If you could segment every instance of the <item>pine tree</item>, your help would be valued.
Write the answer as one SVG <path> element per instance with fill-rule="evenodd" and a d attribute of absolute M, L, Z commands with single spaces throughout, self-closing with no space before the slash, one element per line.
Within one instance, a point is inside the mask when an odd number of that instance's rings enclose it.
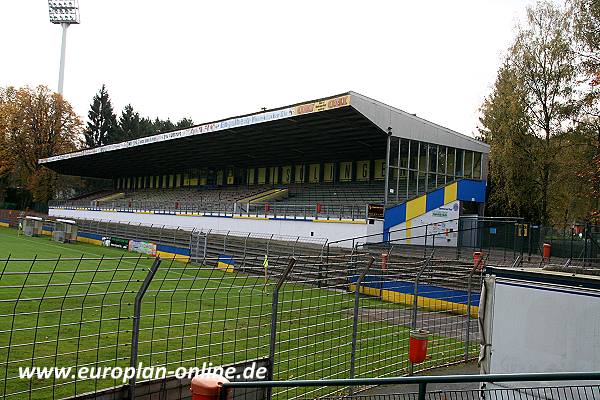
<path fill-rule="evenodd" d="M 88 113 L 88 118 L 87 127 L 84 133 L 87 147 L 96 147 L 111 143 L 117 142 L 122 136 L 119 131 L 117 122 L 109 96 L 104 84 L 94 97 Z"/>
<path fill-rule="evenodd" d="M 129 103 L 123 110 L 119 119 L 119 125 L 120 133 L 122 136 L 122 140 L 130 140 L 138 138 L 142 136 L 140 130 L 140 118 L 139 113 L 135 112 Z"/>

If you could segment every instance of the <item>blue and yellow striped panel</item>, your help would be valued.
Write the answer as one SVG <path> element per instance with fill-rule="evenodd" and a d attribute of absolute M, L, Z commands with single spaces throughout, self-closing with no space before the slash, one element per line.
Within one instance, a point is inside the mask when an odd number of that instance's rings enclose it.
<path fill-rule="evenodd" d="M 466 179 L 462 179 L 457 181 L 396 206 L 389 208 L 385 210 L 384 227 L 384 240 L 388 240 L 389 232 L 390 228 L 411 220 L 437 208 L 457 200 L 466 201 L 485 202 L 486 190 L 486 182 Z"/>
<path fill-rule="evenodd" d="M 102 236 L 97 234 L 86 232 L 79 231 L 78 234 L 77 240 L 81 242 L 95 245 L 102 246 Z"/>
<path fill-rule="evenodd" d="M 161 244 L 157 244 L 157 256 L 166 259 L 171 259 L 177 261 L 184 262 L 188 262 L 190 259 L 190 250 L 186 248 L 182 248 L 168 245 Z"/>
<path fill-rule="evenodd" d="M 228 255 L 222 254 L 220 254 L 218 259 L 217 266 L 218 268 L 224 270 L 222 271 L 230 273 L 234 272 L 235 266 L 235 261 L 233 257 Z"/>
<path fill-rule="evenodd" d="M 436 311 L 448 311 L 454 313 L 465 314 L 469 311 L 468 302 L 468 292 L 463 290 L 457 290 L 429 284 L 419 284 L 417 304 L 421 307 Z M 414 302 L 414 283 L 405 281 L 381 280 L 381 277 L 373 276 L 366 276 L 362 286 L 358 292 L 379 298 L 384 301 L 412 305 Z M 473 317 L 477 316 L 478 311 L 479 297 L 479 293 L 472 293 L 470 301 L 471 304 L 470 311 Z M 357 277 L 350 277 L 349 291 L 355 291 Z"/>

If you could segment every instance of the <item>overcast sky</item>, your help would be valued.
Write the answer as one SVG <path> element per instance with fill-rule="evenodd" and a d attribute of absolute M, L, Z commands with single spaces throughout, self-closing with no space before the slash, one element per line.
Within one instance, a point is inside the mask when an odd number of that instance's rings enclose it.
<path fill-rule="evenodd" d="M 105 82 L 117 114 L 128 102 L 144 116 L 177 119 L 190 116 L 197 123 L 258 111 L 262 107 L 271 108 L 353 90 L 462 133 L 473 135 L 477 128 L 479 106 L 493 84 L 498 66 L 514 34 L 514 26 L 524 15 L 528 0 L 310 1 L 275 0 L 271 1 L 125 0 L 79 0 L 81 24 L 69 27 L 64 94 L 85 121 L 92 97 Z M 60 26 L 49 23 L 47 0 L 0 0 L 2 61 L 0 65 L 0 86 L 47 85 L 55 91 L 57 87 L 61 34 Z"/>

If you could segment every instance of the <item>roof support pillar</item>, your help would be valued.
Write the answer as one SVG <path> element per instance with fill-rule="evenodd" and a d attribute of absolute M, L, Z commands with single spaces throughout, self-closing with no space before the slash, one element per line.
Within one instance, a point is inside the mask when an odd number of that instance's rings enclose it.
<path fill-rule="evenodd" d="M 384 211 L 387 206 L 388 202 L 389 188 L 389 175 L 390 169 L 389 165 L 390 159 L 391 146 L 392 128 L 388 126 L 387 137 L 386 151 L 385 172 L 385 182 L 384 207 Z"/>

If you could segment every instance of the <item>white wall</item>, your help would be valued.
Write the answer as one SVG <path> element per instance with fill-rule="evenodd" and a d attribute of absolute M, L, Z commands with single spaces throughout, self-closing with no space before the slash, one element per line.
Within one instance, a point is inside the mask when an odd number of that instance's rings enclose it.
<path fill-rule="evenodd" d="M 375 221 L 375 224 L 361 224 L 330 222 L 319 222 L 292 220 L 262 220 L 238 218 L 231 218 L 196 216 L 186 216 L 151 214 L 144 214 L 83 210 L 49 209 L 50 216 L 80 219 L 89 219 L 113 222 L 162 225 L 209 230 L 232 231 L 307 237 L 326 238 L 329 242 L 382 232 L 383 221 Z M 342 247 L 351 247 L 353 242 L 349 241 L 338 244 Z"/>
<path fill-rule="evenodd" d="M 459 201 L 455 201 L 435 209 L 419 217 L 415 218 L 410 221 L 411 229 L 406 231 L 406 222 L 390 228 L 390 240 L 397 240 L 396 243 L 401 244 L 425 245 L 425 235 L 428 234 L 427 245 L 434 245 L 434 240 L 431 234 L 435 234 L 435 246 L 442 246 L 457 247 L 458 239 L 457 233 L 458 229 L 459 210 L 460 206 Z M 398 232 L 391 232 L 396 230 L 401 230 Z M 408 233 L 410 239 L 406 239 Z M 424 225 L 428 225 L 426 230 Z M 407 240 L 398 240 L 396 239 L 405 239 Z"/>
<path fill-rule="evenodd" d="M 600 291 L 596 291 L 537 283 L 522 282 L 516 287 L 512 281 L 504 282 L 497 277 L 495 289 L 492 321 L 492 353 L 490 361 L 490 373 L 555 372 L 600 371 Z"/>

